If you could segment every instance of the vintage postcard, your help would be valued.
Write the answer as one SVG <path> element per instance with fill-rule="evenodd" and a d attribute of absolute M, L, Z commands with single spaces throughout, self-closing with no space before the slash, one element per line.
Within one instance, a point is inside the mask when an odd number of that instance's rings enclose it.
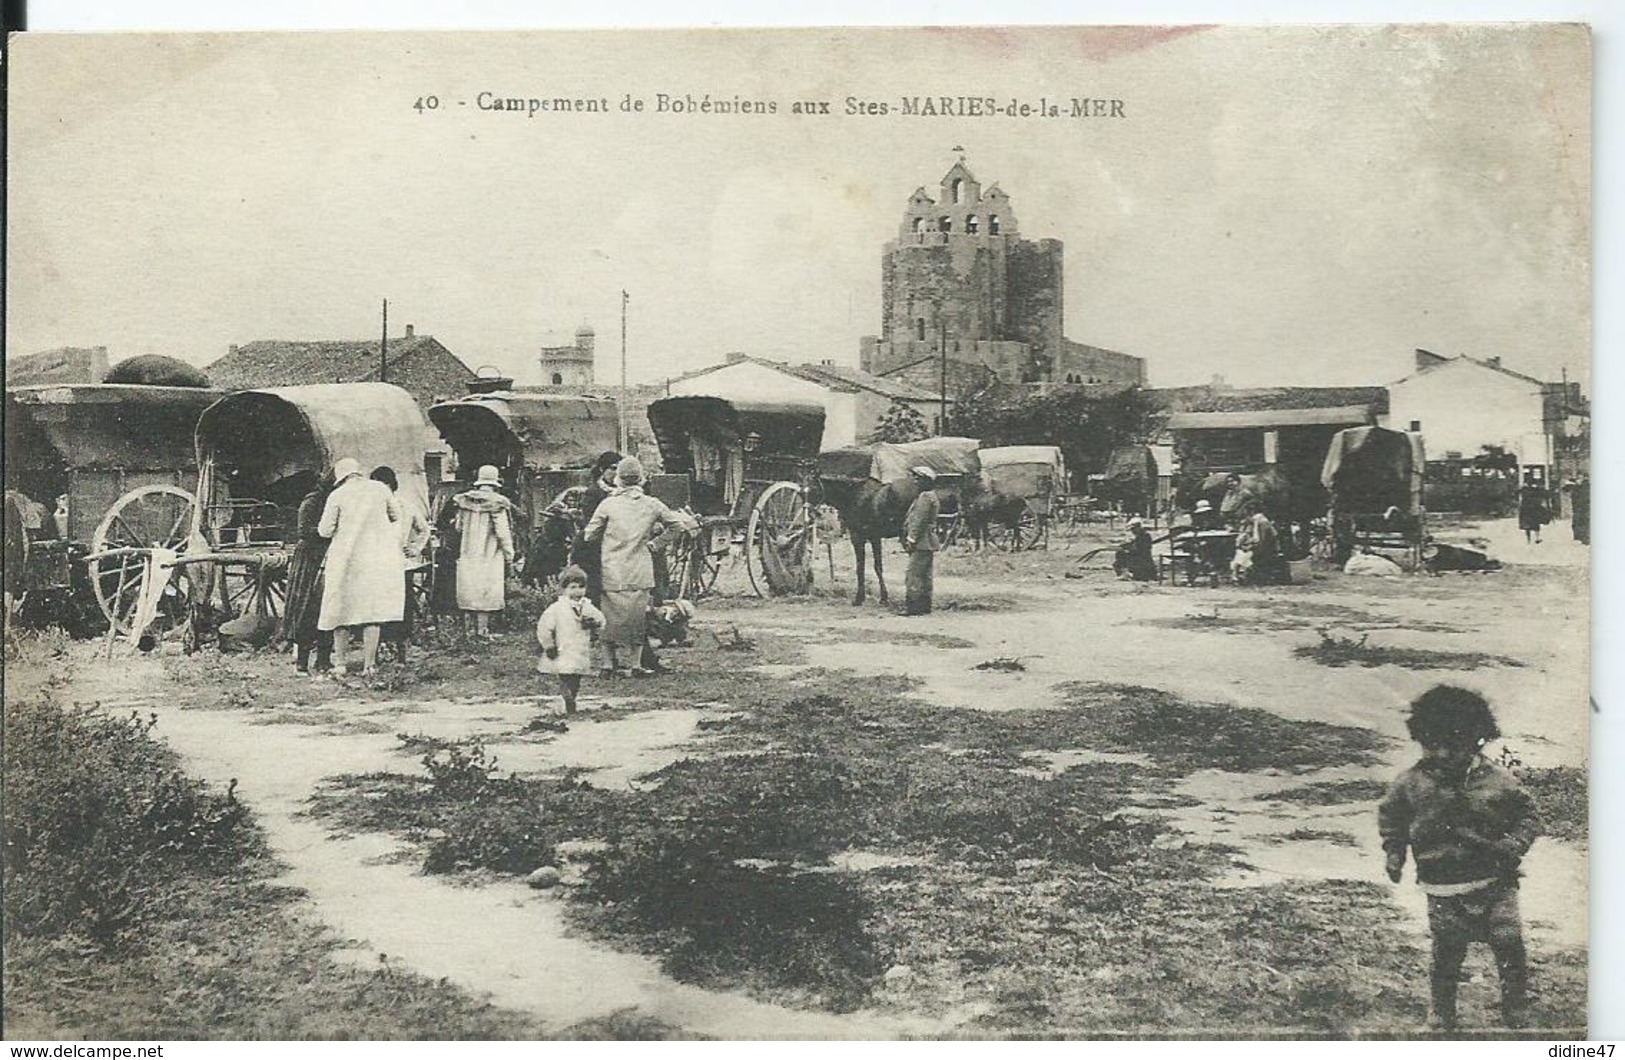
<path fill-rule="evenodd" d="M 1241 26 L 412 33 L 18 35 L 9 41 L 5 299 L 5 1035 L 15 1039 L 653 1038 L 816 1039 L 1583 1037 L 1587 1030 L 1591 320 L 1591 35 L 1584 25 Z"/>

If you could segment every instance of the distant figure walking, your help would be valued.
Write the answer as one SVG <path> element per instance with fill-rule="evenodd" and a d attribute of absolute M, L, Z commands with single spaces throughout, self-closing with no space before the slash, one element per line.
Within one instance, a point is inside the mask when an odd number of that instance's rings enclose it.
<path fill-rule="evenodd" d="M 647 617 L 655 581 L 653 558 L 647 545 L 663 529 L 698 530 L 698 522 L 690 515 L 673 509 L 643 491 L 644 471 L 636 457 L 624 457 L 616 467 L 616 490 L 600 503 L 585 528 L 585 541 L 601 543 L 602 579 L 603 588 L 601 609 L 606 619 L 605 643 L 610 671 L 620 670 L 617 656 L 627 661 L 631 672 L 640 675 L 659 671 L 660 664 L 648 642 Z"/>
<path fill-rule="evenodd" d="M 513 561 L 515 553 L 512 529 L 513 504 L 499 492 L 501 482 L 498 469 L 491 464 L 479 468 L 474 488 L 457 495 L 453 501 L 460 544 L 456 575 L 456 601 L 458 609 L 475 617 L 476 635 L 489 639 L 489 615 L 503 611 L 505 604 L 506 566 Z"/>
<path fill-rule="evenodd" d="M 551 672 L 558 676 L 565 714 L 574 714 L 577 709 L 577 699 L 583 676 L 593 673 L 592 644 L 605 625 L 605 615 L 586 598 L 586 573 L 576 566 L 569 566 L 559 575 L 559 598 L 543 612 L 537 624 L 536 636 L 544 654 L 537 668 L 542 673 Z"/>
<path fill-rule="evenodd" d="M 1552 520 L 1544 490 L 1533 484 L 1527 484 L 1520 490 L 1518 512 L 1519 528 L 1525 532 L 1526 543 L 1541 543 L 1541 528 Z"/>
<path fill-rule="evenodd" d="M 318 629 L 324 590 L 324 574 L 329 541 L 318 532 L 326 501 L 333 487 L 332 479 L 325 476 L 302 500 L 298 509 L 296 527 L 296 543 L 290 564 L 282 621 L 276 637 L 281 644 L 293 643 L 296 650 L 296 667 L 299 673 L 311 673 L 311 654 L 315 653 L 314 671 L 318 677 L 332 671 L 333 633 Z"/>
<path fill-rule="evenodd" d="M 909 557 L 905 580 L 905 615 L 925 615 L 931 612 L 934 583 L 934 554 L 942 547 L 937 527 L 941 504 L 934 489 L 936 475 L 932 469 L 923 465 L 910 469 L 920 491 L 905 515 L 901 537 L 902 547 Z"/>
<path fill-rule="evenodd" d="M 382 624 L 401 620 L 404 613 L 404 581 L 400 531 L 395 526 L 402 518 L 398 504 L 386 485 L 363 477 L 358 461 L 347 457 L 338 461 L 334 469 L 335 488 L 326 500 L 318 529 L 319 535 L 330 540 L 318 628 L 334 632 L 334 665 L 342 675 L 346 666 L 351 631 L 360 628 L 363 642 L 363 676 L 375 673 Z"/>

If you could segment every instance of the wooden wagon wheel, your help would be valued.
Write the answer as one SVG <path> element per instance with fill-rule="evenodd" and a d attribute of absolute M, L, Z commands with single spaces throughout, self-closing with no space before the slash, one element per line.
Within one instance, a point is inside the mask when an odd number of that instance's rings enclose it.
<path fill-rule="evenodd" d="M 747 532 L 747 572 L 757 595 L 804 594 L 810 590 L 812 582 L 812 558 L 815 533 L 813 514 L 804 491 L 796 482 L 781 481 L 773 484 L 764 491 L 752 509 Z"/>
<path fill-rule="evenodd" d="M 704 527 L 700 531 L 680 533 L 676 538 L 669 563 L 668 583 L 675 598 L 695 601 L 712 591 L 720 571 L 721 557 L 709 552 L 710 532 Z"/>
<path fill-rule="evenodd" d="M 1041 519 L 1029 502 L 1023 501 L 1020 509 L 1005 526 L 1004 546 L 1010 551 L 1021 551 L 1036 547 L 1043 529 Z"/>
<path fill-rule="evenodd" d="M 91 551 L 94 555 L 112 550 L 161 548 L 179 552 L 185 549 L 192 529 L 196 499 L 190 492 L 172 485 L 150 485 L 127 492 L 107 511 L 93 535 Z M 121 633 L 128 633 L 146 579 L 147 565 L 145 555 L 126 552 L 93 560 L 90 565 L 92 589 L 106 618 Z M 185 607 L 182 593 L 167 594 L 158 614 L 177 620 Z"/>

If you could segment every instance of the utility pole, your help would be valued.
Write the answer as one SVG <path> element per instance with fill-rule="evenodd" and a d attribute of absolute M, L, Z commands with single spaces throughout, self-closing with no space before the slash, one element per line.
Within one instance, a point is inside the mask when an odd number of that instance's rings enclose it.
<path fill-rule="evenodd" d="M 947 390 L 947 338 L 946 319 L 940 313 L 938 318 L 940 354 L 939 392 L 939 435 L 946 435 L 948 427 Z"/>
<path fill-rule="evenodd" d="M 629 294 L 624 288 L 621 293 L 621 371 L 619 399 L 617 403 L 618 421 L 618 448 L 625 455 L 628 447 L 628 437 L 626 413 L 627 383 L 627 308 L 629 301 Z"/>
<path fill-rule="evenodd" d="M 387 382 L 387 328 L 388 302 L 386 297 L 383 301 L 382 328 L 379 353 L 379 369 L 378 376 L 380 382 Z"/>

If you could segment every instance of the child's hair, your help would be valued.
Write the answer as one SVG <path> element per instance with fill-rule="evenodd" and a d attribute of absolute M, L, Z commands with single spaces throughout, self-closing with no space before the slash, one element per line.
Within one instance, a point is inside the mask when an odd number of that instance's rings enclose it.
<path fill-rule="evenodd" d="M 579 584 L 585 587 L 589 581 L 585 572 L 580 566 L 572 565 L 563 569 L 559 575 L 559 586 L 561 590 L 573 583 Z"/>
<path fill-rule="evenodd" d="M 1499 736 L 1500 732 L 1487 701 L 1481 694 L 1458 686 L 1438 685 L 1423 693 L 1411 703 L 1407 727 L 1412 738 L 1424 746 L 1446 744 L 1476 744 Z"/>

